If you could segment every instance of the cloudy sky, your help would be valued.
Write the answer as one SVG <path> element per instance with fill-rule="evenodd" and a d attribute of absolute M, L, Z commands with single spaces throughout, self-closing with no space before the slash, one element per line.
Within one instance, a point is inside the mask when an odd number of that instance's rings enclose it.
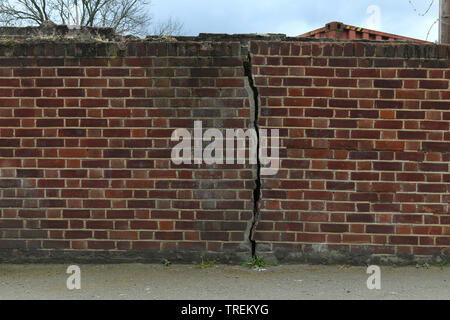
<path fill-rule="evenodd" d="M 152 0 L 151 10 L 156 20 L 163 20 L 173 17 L 184 23 L 184 35 L 196 35 L 203 32 L 210 33 L 282 33 L 292 36 L 298 35 L 321 27 L 332 21 L 338 21 L 353 25 L 421 39 L 425 39 L 429 30 L 433 23 L 438 17 L 438 0 L 435 0 L 431 10 L 424 16 L 418 15 L 426 11 L 432 0 L 308 0 Z M 435 41 L 438 37 L 438 24 L 435 24 L 430 33 L 428 40 Z"/>

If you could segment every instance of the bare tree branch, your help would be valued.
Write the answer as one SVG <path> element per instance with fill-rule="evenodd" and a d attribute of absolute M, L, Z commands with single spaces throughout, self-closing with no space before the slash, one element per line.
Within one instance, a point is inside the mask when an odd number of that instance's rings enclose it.
<path fill-rule="evenodd" d="M 159 36 L 176 36 L 181 35 L 184 28 L 184 27 L 183 23 L 172 17 L 165 21 L 160 21 L 154 25 L 153 29 L 152 30 L 152 34 Z"/>
<path fill-rule="evenodd" d="M 65 24 L 78 23 L 82 26 L 99 27 L 110 27 L 114 29 L 116 33 L 132 33 L 136 35 L 146 35 L 152 27 L 152 16 L 149 9 L 150 4 L 150 0 L 0 0 L 0 24 L 9 26 L 32 25 L 39 25 L 46 21 L 51 21 L 57 24 Z M 183 24 L 171 18 L 167 21 L 158 23 L 153 29 L 158 31 L 157 35 L 169 35 L 180 34 L 183 28 Z"/>

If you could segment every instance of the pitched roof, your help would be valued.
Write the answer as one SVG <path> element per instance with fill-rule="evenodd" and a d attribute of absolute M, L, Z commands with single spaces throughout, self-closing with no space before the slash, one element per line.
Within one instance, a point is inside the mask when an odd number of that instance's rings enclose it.
<path fill-rule="evenodd" d="M 402 36 L 358 27 L 347 25 L 341 22 L 330 22 L 323 27 L 298 36 L 299 37 L 325 38 L 354 40 L 361 39 L 386 41 L 391 40 L 396 40 L 411 41 L 415 43 L 432 43 L 427 41 Z"/>

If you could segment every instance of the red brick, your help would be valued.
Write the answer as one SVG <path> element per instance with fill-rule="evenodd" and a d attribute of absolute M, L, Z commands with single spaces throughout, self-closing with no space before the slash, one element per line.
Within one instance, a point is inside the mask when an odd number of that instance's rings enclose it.
<path fill-rule="evenodd" d="M 421 80 L 419 86 L 420 84 L 420 88 L 429 89 L 448 89 L 449 83 L 449 81 L 447 80 Z"/>
<path fill-rule="evenodd" d="M 241 250 L 248 224 L 253 219 L 255 178 L 255 165 L 173 165 L 170 159 L 172 130 L 176 127 L 192 129 L 194 119 L 204 118 L 204 127 L 249 128 L 253 117 L 240 43 L 147 43 L 135 41 L 129 43 L 123 55 L 109 59 L 103 46 L 96 47 L 99 57 L 76 57 L 78 48 L 72 44 L 53 46 L 35 52 L 47 58 L 19 57 L 1 59 L 0 82 L 1 90 L 0 108 L 1 226 L 3 236 L 20 238 L 0 240 L 0 248 L 95 250 Z M 372 248 L 377 255 L 404 252 L 428 255 L 447 245 L 448 220 L 449 144 L 448 64 L 442 51 L 442 59 L 403 59 L 392 46 L 383 48 L 374 43 L 296 43 L 260 40 L 251 42 L 253 74 L 260 104 L 259 127 L 280 129 L 280 169 L 276 177 L 261 177 L 260 212 L 254 238 L 271 249 L 309 250 L 313 244 L 328 243 L 328 249 L 359 250 L 360 244 Z M 58 58 L 50 57 L 53 50 L 58 52 Z"/>

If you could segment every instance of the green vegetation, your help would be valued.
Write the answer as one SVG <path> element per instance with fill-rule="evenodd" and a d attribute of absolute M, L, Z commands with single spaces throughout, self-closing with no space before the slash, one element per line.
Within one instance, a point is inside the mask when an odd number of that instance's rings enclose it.
<path fill-rule="evenodd" d="M 431 267 L 429 263 L 425 262 L 421 267 L 417 262 L 416 267 L 418 270 L 420 267 L 428 269 L 430 269 L 430 267 Z"/>
<path fill-rule="evenodd" d="M 265 262 L 263 256 L 253 256 L 251 260 L 242 264 L 244 266 L 251 268 L 257 269 L 270 266 L 271 265 Z"/>
<path fill-rule="evenodd" d="M 446 259 L 443 259 L 441 262 L 436 265 L 437 266 L 441 268 L 442 270 L 444 266 L 445 267 L 447 264 L 448 263 Z"/>
<path fill-rule="evenodd" d="M 216 265 L 217 261 L 218 260 L 214 259 L 210 260 L 201 255 L 201 261 L 195 265 L 199 268 L 202 269 L 217 267 Z"/>

